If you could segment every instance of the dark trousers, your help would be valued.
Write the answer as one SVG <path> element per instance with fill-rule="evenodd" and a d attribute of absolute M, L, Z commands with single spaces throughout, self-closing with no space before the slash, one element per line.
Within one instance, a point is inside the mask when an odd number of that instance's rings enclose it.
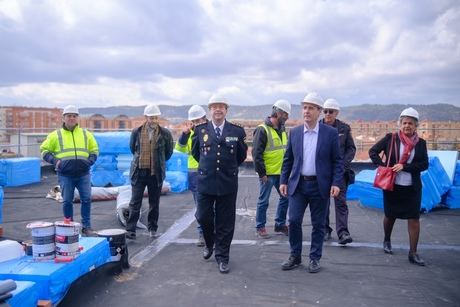
<path fill-rule="evenodd" d="M 198 193 L 198 204 L 195 216 L 202 228 L 205 241 L 207 247 L 212 248 L 215 244 L 215 258 L 217 262 L 221 262 L 228 263 L 229 259 L 229 254 L 231 242 L 233 238 L 235 224 L 236 206 L 236 201 L 237 193 L 233 193 L 224 195 L 211 195 L 202 193 Z"/>
<path fill-rule="evenodd" d="M 299 258 L 301 257 L 303 236 L 302 231 L 302 225 L 304 214 L 308 205 L 310 205 L 310 209 L 312 229 L 310 255 L 310 259 L 315 260 L 319 260 L 322 255 L 323 242 L 325 231 L 325 219 L 327 200 L 321 197 L 317 181 L 310 181 L 300 180 L 296 190 L 293 195 L 289 197 L 289 241 L 291 249 L 291 256 Z"/>
<path fill-rule="evenodd" d="M 137 222 L 139 219 L 145 187 L 148 189 L 149 208 L 148 215 L 148 229 L 150 230 L 157 231 L 159 214 L 159 201 L 161 190 L 161 186 L 159 186 L 155 175 L 151 175 L 143 170 L 141 170 L 135 184 L 132 184 L 132 194 L 129 206 L 129 216 L 127 222 L 126 230 L 130 232 L 135 232 Z"/>
<path fill-rule="evenodd" d="M 345 234 L 350 234 L 348 228 L 348 207 L 346 201 L 347 186 L 345 189 L 340 191 L 339 195 L 334 199 L 335 205 L 335 209 L 336 231 L 339 238 Z M 326 232 L 331 233 L 333 229 L 331 228 L 329 223 L 330 203 L 330 199 L 327 199 L 327 205 L 326 222 L 325 224 L 326 228 Z"/>

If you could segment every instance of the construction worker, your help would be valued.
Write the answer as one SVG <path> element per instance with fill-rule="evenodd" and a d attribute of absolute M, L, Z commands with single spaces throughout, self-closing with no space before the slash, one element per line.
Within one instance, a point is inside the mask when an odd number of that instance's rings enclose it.
<path fill-rule="evenodd" d="M 212 255 L 215 247 L 215 258 L 218 264 L 219 272 L 224 274 L 229 272 L 229 257 L 230 247 L 234 232 L 236 212 L 236 203 L 238 187 L 238 167 L 245 161 L 247 154 L 247 146 L 245 142 L 246 135 L 243 128 L 226 120 L 228 105 L 226 98 L 212 96 L 208 103 L 211 119 L 208 123 L 204 123 L 195 127 L 195 133 L 192 140 L 192 155 L 199 162 L 197 186 L 198 190 L 198 207 L 195 215 L 203 230 L 205 245 L 203 252 L 203 259 L 209 259 Z"/>
<path fill-rule="evenodd" d="M 270 237 L 265 227 L 266 221 L 266 213 L 268 208 L 271 191 L 274 185 L 279 195 L 278 207 L 276 213 L 274 231 L 288 236 L 288 227 L 286 224 L 286 218 L 288 207 L 288 198 L 281 195 L 279 191 L 281 168 L 288 138 L 285 129 L 285 123 L 289 116 L 291 109 L 290 103 L 286 100 L 277 100 L 272 107 L 271 115 L 266 118 L 265 122 L 257 127 L 254 132 L 252 153 L 255 169 L 259 177 L 260 183 L 260 191 L 257 205 L 256 216 L 256 233 L 257 237 L 265 239 Z"/>
<path fill-rule="evenodd" d="M 320 122 L 338 129 L 340 153 L 344 164 L 344 186 L 340 189 L 340 193 L 334 198 L 335 210 L 336 230 L 339 244 L 345 245 L 353 241 L 348 228 L 348 207 L 346 201 L 346 194 L 348 185 L 354 183 L 354 173 L 350 166 L 356 152 L 356 148 L 353 139 L 350 126 L 344 122 L 337 119 L 340 109 L 338 102 L 334 99 L 327 99 L 323 106 L 324 117 Z M 332 229 L 329 224 L 330 198 L 328 201 L 327 208 L 324 240 L 327 241 L 331 239 Z"/>
<path fill-rule="evenodd" d="M 157 105 L 151 104 L 146 106 L 144 110 L 145 122 L 140 126 L 133 129 L 131 134 L 130 143 L 130 150 L 134 154 L 130 169 L 130 175 L 132 190 L 132 194 L 129 206 L 129 216 L 126 223 L 126 238 L 136 240 L 136 226 L 140 216 L 140 210 L 142 206 L 142 202 L 145 189 L 147 186 L 148 192 L 149 209 L 148 214 L 148 227 L 150 238 L 156 238 L 157 234 L 159 213 L 159 203 L 161 190 L 166 170 L 166 161 L 169 160 L 173 152 L 173 141 L 171 133 L 166 128 L 159 126 L 159 117 L 161 113 Z"/>
<path fill-rule="evenodd" d="M 97 143 L 93 135 L 85 129 L 80 128 L 78 124 L 79 110 L 73 105 L 67 105 L 63 111 L 63 127 L 50 133 L 40 147 L 42 158 L 47 162 L 53 165 L 57 173 L 63 199 L 63 212 L 66 219 L 73 221 L 73 207 L 74 191 L 76 187 L 80 195 L 81 205 L 82 229 L 82 234 L 88 236 L 96 235 L 91 227 L 90 212 L 91 214 L 91 184 L 90 167 L 96 162 L 99 150 Z"/>
<path fill-rule="evenodd" d="M 194 126 L 207 122 L 206 115 L 206 111 L 201 106 L 197 105 L 192 105 L 188 111 L 188 122 L 185 123 L 183 128 L 182 133 L 177 142 L 175 146 L 175 149 L 181 152 L 188 154 L 188 188 L 192 193 L 195 205 L 197 207 L 197 178 L 198 162 L 196 161 L 191 153 L 192 147 L 192 138 L 194 134 Z M 203 236 L 203 232 L 199 223 L 197 227 L 199 237 L 198 239 L 197 246 L 202 247 L 205 245 Z"/>

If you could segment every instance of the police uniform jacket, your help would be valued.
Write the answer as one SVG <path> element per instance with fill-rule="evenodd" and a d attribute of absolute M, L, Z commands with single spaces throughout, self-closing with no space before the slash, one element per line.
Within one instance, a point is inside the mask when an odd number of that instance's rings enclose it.
<path fill-rule="evenodd" d="M 195 160 L 199 161 L 197 187 L 198 185 L 198 192 L 211 195 L 224 195 L 237 192 L 238 186 L 238 167 L 246 159 L 247 153 L 247 146 L 245 142 L 246 135 L 243 128 L 227 121 L 225 121 L 224 127 L 220 137 L 217 138 L 212 122 L 208 122 L 195 127 L 195 133 L 192 140 L 192 154 Z"/>

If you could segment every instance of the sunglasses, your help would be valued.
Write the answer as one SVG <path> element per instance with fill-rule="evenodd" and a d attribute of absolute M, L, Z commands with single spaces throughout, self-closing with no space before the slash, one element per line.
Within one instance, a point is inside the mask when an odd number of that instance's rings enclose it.
<path fill-rule="evenodd" d="M 334 110 L 330 109 L 324 109 L 323 112 L 325 114 L 333 114 L 334 112 Z"/>

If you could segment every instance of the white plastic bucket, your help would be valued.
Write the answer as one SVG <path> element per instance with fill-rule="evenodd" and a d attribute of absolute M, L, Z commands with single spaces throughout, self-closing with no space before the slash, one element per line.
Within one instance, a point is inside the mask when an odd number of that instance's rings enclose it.
<path fill-rule="evenodd" d="M 25 255 L 24 250 L 22 245 L 16 241 L 10 240 L 3 240 L 5 241 L 0 241 L 0 262 L 7 261 L 13 259 L 18 259 Z"/>
<path fill-rule="evenodd" d="M 79 255 L 80 251 L 79 244 L 79 235 L 81 227 L 80 223 L 68 221 L 58 221 L 54 223 L 56 233 L 55 237 L 56 249 L 56 258 L 69 258 L 67 257 L 75 258 Z"/>
<path fill-rule="evenodd" d="M 32 254 L 34 260 L 49 260 L 55 258 L 55 231 L 54 224 L 49 222 L 43 222 L 39 221 L 35 222 L 29 223 L 26 227 L 31 230 L 32 238 Z"/>

